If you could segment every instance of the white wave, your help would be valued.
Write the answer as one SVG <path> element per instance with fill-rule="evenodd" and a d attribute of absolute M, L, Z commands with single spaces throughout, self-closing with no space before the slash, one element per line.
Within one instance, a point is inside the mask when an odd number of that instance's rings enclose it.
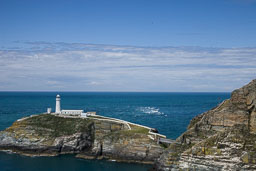
<path fill-rule="evenodd" d="M 154 107 L 141 107 L 138 109 L 144 113 L 149 114 L 157 114 L 159 115 L 164 114 L 158 110 L 160 110 L 161 109 Z"/>

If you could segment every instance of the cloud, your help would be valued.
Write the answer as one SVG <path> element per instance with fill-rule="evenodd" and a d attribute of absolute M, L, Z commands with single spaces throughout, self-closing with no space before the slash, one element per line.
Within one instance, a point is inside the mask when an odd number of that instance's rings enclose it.
<path fill-rule="evenodd" d="M 245 84 L 255 77 L 256 69 L 256 48 L 213 48 L 191 47 L 148 47 L 126 46 L 105 45 L 74 43 L 29 42 L 21 43 L 19 41 L 18 46 L 0 49 L 0 90 L 27 90 L 80 91 L 230 91 Z"/>

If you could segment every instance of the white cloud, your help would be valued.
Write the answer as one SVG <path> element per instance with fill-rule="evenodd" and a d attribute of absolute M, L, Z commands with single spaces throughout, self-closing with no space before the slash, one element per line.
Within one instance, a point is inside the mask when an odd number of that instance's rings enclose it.
<path fill-rule="evenodd" d="M 0 50 L 0 69 L 1 75 L 0 90 L 54 90 L 59 91 L 63 90 L 68 91 L 128 91 L 230 91 L 245 84 L 255 77 L 256 71 L 256 48 L 211 48 L 189 47 L 141 47 L 125 46 L 103 45 L 77 44 L 37 42 L 31 42 L 24 47 L 20 47 L 16 49 L 4 49 Z"/>

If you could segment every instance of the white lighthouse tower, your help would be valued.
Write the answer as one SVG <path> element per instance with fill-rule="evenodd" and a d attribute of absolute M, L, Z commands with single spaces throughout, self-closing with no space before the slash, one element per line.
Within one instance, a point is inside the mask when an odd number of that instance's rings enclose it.
<path fill-rule="evenodd" d="M 61 100 L 59 93 L 56 97 L 56 106 L 55 113 L 60 114 L 61 112 L 60 100 Z"/>

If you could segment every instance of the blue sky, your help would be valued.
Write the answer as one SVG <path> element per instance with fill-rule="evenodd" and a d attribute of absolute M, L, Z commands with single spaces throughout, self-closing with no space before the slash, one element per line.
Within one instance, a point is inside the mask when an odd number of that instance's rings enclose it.
<path fill-rule="evenodd" d="M 36 0 L 0 0 L 0 90 L 51 91 L 230 91 L 247 83 L 255 77 L 256 51 L 256 0 L 251 0 L 159 0 L 101 0 L 78 0 L 70 1 L 46 0 L 42 1 Z"/>
<path fill-rule="evenodd" d="M 42 41 L 76 43 L 87 43 L 102 44 L 125 45 L 152 46 L 188 46 L 221 47 L 248 47 L 255 46 L 256 40 L 256 0 L 148 0 L 84 0 L 72 0 L 74 1 L 56 0 L 0 0 L 0 17 L 1 25 L 0 30 L 1 44 L 4 45 L 9 42 L 18 40 L 23 41 Z"/>

